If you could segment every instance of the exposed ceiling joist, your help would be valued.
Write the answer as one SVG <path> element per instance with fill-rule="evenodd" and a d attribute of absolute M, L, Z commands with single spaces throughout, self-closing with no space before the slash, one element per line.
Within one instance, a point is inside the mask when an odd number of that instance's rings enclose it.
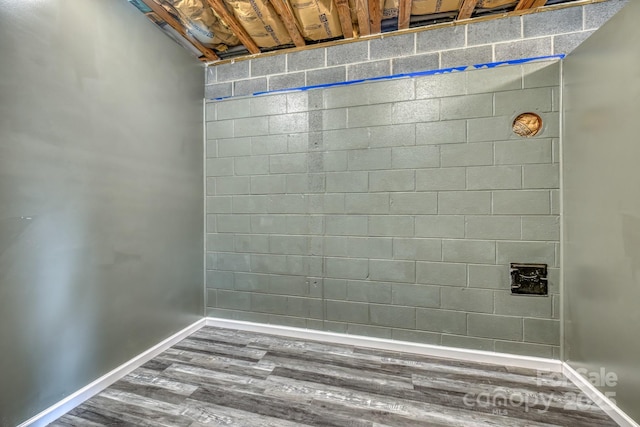
<path fill-rule="evenodd" d="M 369 9 L 368 0 L 355 0 L 356 8 L 356 12 L 358 23 L 359 34 L 362 36 L 366 36 L 371 34 L 369 14 Z"/>
<path fill-rule="evenodd" d="M 351 17 L 351 13 L 348 0 L 333 0 L 337 8 L 343 35 L 345 39 L 354 37 L 354 33 L 353 28 Z"/>
<path fill-rule="evenodd" d="M 381 9 L 379 0 L 369 0 L 368 3 L 369 12 L 370 30 L 370 34 L 377 34 L 381 33 L 382 10 Z"/>
<path fill-rule="evenodd" d="M 304 38 L 300 32 L 296 23 L 296 20 L 293 14 L 289 8 L 283 0 L 269 0 L 272 5 L 280 17 L 284 25 L 292 40 L 297 47 L 301 47 L 306 45 Z"/>
<path fill-rule="evenodd" d="M 410 24 L 410 20 L 412 5 L 412 0 L 399 0 L 398 21 L 398 30 L 408 29 Z"/>
<path fill-rule="evenodd" d="M 518 4 L 515 9 L 516 11 L 521 10 L 540 7 L 545 5 L 547 2 L 547 0 L 520 0 Z"/>
<path fill-rule="evenodd" d="M 473 11 L 474 11 L 479 0 L 464 0 L 464 1 L 461 7 L 458 15 L 457 20 L 468 19 L 472 17 Z"/>
<path fill-rule="evenodd" d="M 197 48 L 208 61 L 214 61 L 220 59 L 213 50 L 206 47 L 196 39 L 187 33 L 182 24 L 178 21 L 165 9 L 153 0 L 142 0 L 143 3 L 149 7 L 152 11 Z"/>
<path fill-rule="evenodd" d="M 207 0 L 208 3 L 215 12 L 228 25 L 239 40 L 251 54 L 257 54 L 261 52 L 259 48 L 244 28 L 230 11 L 226 7 L 221 0 Z"/>

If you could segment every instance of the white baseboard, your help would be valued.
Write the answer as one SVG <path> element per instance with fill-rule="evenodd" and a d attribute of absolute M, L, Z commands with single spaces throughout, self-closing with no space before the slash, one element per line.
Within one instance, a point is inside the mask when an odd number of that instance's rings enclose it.
<path fill-rule="evenodd" d="M 640 425 L 625 413 L 621 409 L 599 390 L 584 377 L 571 367 L 568 363 L 564 362 L 562 368 L 562 373 L 570 380 L 588 397 L 592 400 L 608 415 L 622 427 L 640 427 Z"/>
<path fill-rule="evenodd" d="M 205 326 L 205 319 L 201 319 L 189 326 L 166 339 L 118 367 L 67 397 L 19 425 L 18 427 L 42 427 L 52 422 L 69 411 L 103 390 L 115 382 L 158 355 L 176 343 Z"/>
<path fill-rule="evenodd" d="M 473 350 L 410 342 L 321 331 L 299 328 L 223 319 L 208 317 L 206 321 L 207 326 L 211 326 L 239 330 L 271 334 L 300 339 L 307 339 L 347 345 L 360 346 L 391 351 L 406 352 L 435 357 L 448 358 L 495 365 L 502 365 L 554 372 L 562 372 L 562 363 L 558 360 L 524 356 L 477 350 Z"/>

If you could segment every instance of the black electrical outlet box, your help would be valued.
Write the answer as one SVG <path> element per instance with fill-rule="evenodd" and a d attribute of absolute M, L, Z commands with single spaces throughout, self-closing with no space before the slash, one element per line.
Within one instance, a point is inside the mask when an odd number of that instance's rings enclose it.
<path fill-rule="evenodd" d="M 511 263 L 510 276 L 511 274 L 511 290 L 512 294 L 546 296 L 548 292 L 547 264 L 529 264 Z"/>

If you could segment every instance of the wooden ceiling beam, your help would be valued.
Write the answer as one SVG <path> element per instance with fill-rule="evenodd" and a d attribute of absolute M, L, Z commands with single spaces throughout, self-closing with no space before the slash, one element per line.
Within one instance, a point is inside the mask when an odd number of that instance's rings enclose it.
<path fill-rule="evenodd" d="M 208 48 L 196 39 L 187 33 L 183 25 L 175 18 L 163 7 L 154 1 L 152 0 L 141 0 L 146 5 L 158 16 L 187 40 L 197 48 L 208 61 L 215 61 L 220 59 L 212 49 Z"/>
<path fill-rule="evenodd" d="M 399 0 L 398 21 L 398 30 L 408 29 L 410 24 L 410 20 L 412 5 L 412 0 Z"/>
<path fill-rule="evenodd" d="M 470 19 L 474 11 L 479 0 L 464 0 L 464 1 L 461 7 L 458 15 L 457 20 Z"/>
<path fill-rule="evenodd" d="M 370 30 L 370 34 L 377 34 L 381 33 L 381 28 L 382 12 L 380 2 L 379 0 L 369 0 L 368 3 L 369 12 Z"/>
<path fill-rule="evenodd" d="M 547 4 L 547 0 L 520 0 L 515 9 L 516 11 L 534 8 L 541 7 Z"/>
<path fill-rule="evenodd" d="M 366 36 L 371 34 L 369 14 L 369 9 L 368 0 L 355 0 L 356 12 L 358 23 L 359 35 Z"/>
<path fill-rule="evenodd" d="M 354 37 L 354 32 L 351 17 L 351 13 L 348 0 L 334 0 L 334 4 L 336 5 L 344 38 L 346 39 Z"/>
<path fill-rule="evenodd" d="M 251 54 L 257 54 L 261 52 L 259 48 L 251 37 L 235 17 L 227 8 L 223 3 L 222 0 L 207 0 L 208 3 L 215 12 L 230 28 L 234 34 Z"/>
<path fill-rule="evenodd" d="M 272 5 L 280 17 L 292 40 L 297 47 L 301 47 L 307 45 L 296 23 L 296 20 L 293 14 L 289 8 L 284 2 L 283 0 L 269 0 Z"/>

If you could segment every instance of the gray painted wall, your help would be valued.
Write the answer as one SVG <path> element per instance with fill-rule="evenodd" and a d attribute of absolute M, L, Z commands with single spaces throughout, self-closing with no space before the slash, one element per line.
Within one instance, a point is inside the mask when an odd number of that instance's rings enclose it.
<path fill-rule="evenodd" d="M 123 0 L 70 1 L 66 0 L 22 1 L 0 0 L 0 346 L 0 426 L 15 426 L 203 316 L 202 266 L 202 67 Z"/>
<path fill-rule="evenodd" d="M 569 53 L 589 36 L 625 4 L 626 0 L 610 0 L 604 2 L 527 15 L 406 34 L 398 33 L 387 33 L 382 37 L 345 44 L 235 62 L 209 67 L 205 89 L 207 98 L 214 98 L 245 95 L 263 91 L 330 83 L 419 71 L 516 59 Z"/>
<path fill-rule="evenodd" d="M 633 1 L 566 60 L 565 69 L 566 129 L 563 143 L 564 199 L 564 357 L 572 367 L 598 373 L 602 368 L 617 375 L 617 385 L 601 385 L 602 392 L 613 393 L 619 407 L 640 422 L 640 383 L 638 326 L 640 322 L 640 181 L 637 117 L 640 112 L 640 60 L 637 43 L 640 33 L 637 23 L 640 18 L 640 3 Z"/>
<path fill-rule="evenodd" d="M 208 315 L 453 346 L 559 358 L 558 254 L 559 250 L 558 174 L 559 62 L 545 63 L 436 75 L 207 103 L 207 263 Z M 509 295 L 509 262 L 542 262 L 551 266 L 551 297 L 527 297 Z M 546 126 L 537 137 L 525 140 L 512 134 L 511 123 L 519 113 L 537 110 L 543 117 Z"/>

